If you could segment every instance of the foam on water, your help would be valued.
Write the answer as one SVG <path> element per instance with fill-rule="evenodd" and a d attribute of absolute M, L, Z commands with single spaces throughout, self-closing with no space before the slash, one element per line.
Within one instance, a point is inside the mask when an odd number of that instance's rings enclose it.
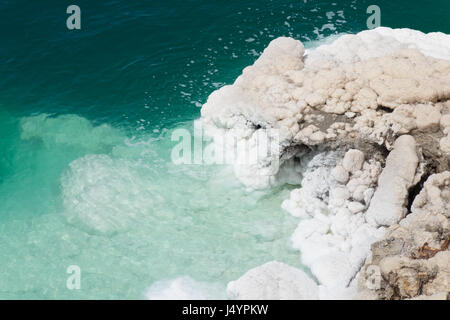
<path fill-rule="evenodd" d="M 324 37 L 318 37 L 318 39 L 314 40 L 307 41 L 303 42 L 304 45 L 306 50 L 312 50 L 322 45 L 325 45 L 330 44 L 343 35 L 347 33 L 338 33 L 340 34 L 335 34 Z"/>

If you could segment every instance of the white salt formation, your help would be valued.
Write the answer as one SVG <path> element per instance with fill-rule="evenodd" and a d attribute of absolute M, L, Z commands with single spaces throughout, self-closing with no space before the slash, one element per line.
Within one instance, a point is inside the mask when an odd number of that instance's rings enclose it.
<path fill-rule="evenodd" d="M 250 270 L 239 279 L 228 284 L 227 291 L 230 297 L 235 299 L 256 300 L 309 300 L 318 298 L 318 285 L 301 270 L 276 261 L 272 261 L 256 268 Z"/>
<path fill-rule="evenodd" d="M 289 38 L 279 38 L 272 41 L 254 65 L 245 68 L 233 85 L 226 86 L 212 93 L 202 110 L 202 121 L 208 134 L 215 138 L 228 136 L 239 141 L 248 141 L 261 132 L 277 132 L 278 148 L 271 147 L 252 164 L 234 163 L 236 176 L 248 187 L 256 189 L 287 182 L 301 185 L 281 206 L 301 220 L 292 238 L 292 245 L 301 252 L 302 260 L 319 282 L 318 298 L 376 297 L 381 298 L 413 298 L 419 296 L 444 297 L 440 292 L 450 291 L 450 283 L 422 286 L 423 281 L 417 278 L 426 268 L 430 284 L 448 275 L 448 224 L 448 181 L 430 177 L 421 192 L 422 184 L 430 174 L 437 173 L 447 177 L 450 163 L 450 35 L 439 33 L 424 34 L 410 29 L 378 28 L 355 35 L 344 35 L 330 45 L 323 45 L 305 54 L 302 42 Z M 247 298 L 294 297 L 292 286 L 284 292 L 272 292 L 279 279 L 263 272 L 257 268 L 255 272 L 229 284 L 229 290 L 234 296 Z M 403 249 L 387 254 L 380 246 L 375 257 L 371 245 L 389 235 L 397 224 L 403 226 L 402 235 L 393 235 L 412 246 L 423 250 L 424 241 L 442 250 L 422 261 L 413 258 L 414 267 L 406 267 Z M 384 281 L 381 289 L 366 288 L 363 280 L 370 256 L 379 265 Z M 409 272 L 407 279 L 417 284 L 414 290 L 398 294 L 398 288 L 407 286 L 403 272 Z M 432 216 L 418 209 L 428 205 L 439 205 L 440 213 Z M 293 287 L 309 286 L 308 280 L 292 277 Z M 410 241 L 411 233 L 425 229 L 428 235 Z M 267 290 L 268 294 L 254 295 L 255 290 Z M 384 254 L 392 260 L 383 264 Z M 269 171 L 275 164 L 280 170 Z"/>
<path fill-rule="evenodd" d="M 381 28 L 351 36 L 347 34 L 332 44 L 319 47 L 306 56 L 301 42 L 290 38 L 278 38 L 271 43 L 254 65 L 246 68 L 233 85 L 223 87 L 211 94 L 202 110 L 202 120 L 209 134 L 215 136 L 224 132 L 238 139 L 247 140 L 262 129 L 277 129 L 279 133 L 280 154 L 271 155 L 284 161 L 289 157 L 284 154 L 290 146 L 304 144 L 311 146 L 325 144 L 341 145 L 347 141 L 357 139 L 385 145 L 389 150 L 395 136 L 415 130 L 425 133 L 438 131 L 435 137 L 441 141 L 436 147 L 443 153 L 447 153 L 449 135 L 448 119 L 443 121 L 443 127 L 440 131 L 440 117 L 448 114 L 450 91 L 450 61 L 425 56 L 419 49 L 429 52 L 432 45 L 438 48 L 434 55 L 450 59 L 450 36 L 442 34 L 431 34 L 424 49 L 424 44 L 416 45 L 414 41 L 424 36 L 421 32 Z M 257 173 L 274 159 L 262 158 L 258 166 L 248 166 L 237 171 L 238 177 L 244 177 L 243 182 L 252 187 L 265 187 L 277 182 L 277 173 L 261 182 L 261 175 Z M 252 174 L 254 182 L 247 179 Z M 399 31 L 404 37 L 397 36 Z"/>
<path fill-rule="evenodd" d="M 324 161 L 336 156 L 336 153 L 320 153 L 307 162 L 307 168 L 303 172 L 302 188 L 293 190 L 289 199 L 282 203 L 282 207 L 293 215 L 303 218 L 292 236 L 292 245 L 302 252 L 302 262 L 309 267 L 322 286 L 321 293 L 324 298 L 336 298 L 333 292 L 345 290 L 354 279 L 370 250 L 370 244 L 380 238 L 384 233 L 384 228 L 377 228 L 366 222 L 365 210 L 370 203 L 381 167 L 379 162 L 371 160 L 365 161 L 363 152 L 351 149 L 344 155 L 343 159 L 330 166 Z M 337 171 L 349 178 L 344 180 L 335 178 Z M 356 288 L 352 285 L 349 290 Z M 320 183 L 320 188 L 315 187 Z"/>
<path fill-rule="evenodd" d="M 366 215 L 366 220 L 376 226 L 389 226 L 397 222 L 405 216 L 407 212 L 406 203 L 408 195 L 408 189 L 413 185 L 414 179 L 418 164 L 418 157 L 416 153 L 416 144 L 414 138 L 409 135 L 402 135 L 394 142 L 394 149 L 390 153 L 386 160 L 386 165 L 378 180 L 378 187 L 374 195 L 372 203 Z"/>

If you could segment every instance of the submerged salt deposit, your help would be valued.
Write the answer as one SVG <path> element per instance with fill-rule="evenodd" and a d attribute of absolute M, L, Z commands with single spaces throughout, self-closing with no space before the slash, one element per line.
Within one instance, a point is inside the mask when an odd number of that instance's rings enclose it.
<path fill-rule="evenodd" d="M 0 186 L 2 222 L 0 226 L 0 288 L 0 298 L 45 299 L 132 299 L 162 297 L 224 298 L 226 284 L 249 269 L 274 259 L 302 268 L 296 252 L 287 246 L 289 237 L 295 227 L 295 218 L 285 214 L 278 204 L 290 193 L 285 188 L 255 193 L 246 192 L 227 167 L 194 165 L 178 166 L 171 162 L 170 151 L 173 146 L 170 130 L 157 134 L 147 134 L 131 137 L 119 129 L 106 124 L 96 125 L 87 119 L 74 115 L 53 116 L 37 115 L 18 119 L 3 117 L 0 122 L 14 124 L 8 132 L 17 140 L 12 159 L 25 169 L 1 177 L 6 180 Z M 66 286 L 67 266 L 78 265 L 81 271 L 81 290 L 68 290 Z M 30 174 L 29 163 L 33 163 L 35 174 Z M 188 131 L 193 129 L 189 122 L 184 126 Z M 36 193 L 36 204 L 30 202 Z M 5 219 L 5 215 L 12 215 L 10 220 Z"/>
<path fill-rule="evenodd" d="M 442 33 L 425 34 L 407 29 L 378 28 L 355 35 L 344 35 L 331 44 L 318 47 L 306 54 L 302 42 L 289 38 L 279 38 L 271 42 L 259 59 L 251 66 L 244 69 L 233 85 L 226 86 L 212 93 L 202 110 L 202 120 L 209 134 L 213 137 L 228 135 L 238 140 L 247 140 L 262 131 L 278 129 L 279 153 L 263 153 L 256 164 L 235 163 L 234 167 L 237 178 L 249 188 L 260 189 L 286 182 L 301 181 L 301 188 L 292 191 L 290 197 L 281 204 L 285 210 L 302 219 L 292 237 L 292 245 L 302 253 L 302 263 L 309 266 L 318 283 L 318 298 L 349 298 L 358 297 L 365 284 L 358 286 L 358 278 L 362 278 L 360 270 L 371 254 L 371 245 L 381 239 L 410 213 L 408 201 L 415 197 L 412 189 L 420 186 L 421 181 L 434 172 L 448 172 L 449 166 L 450 61 L 450 36 Z M 238 298 L 255 298 L 254 292 L 260 287 L 271 288 L 279 279 L 267 275 L 267 265 L 251 270 L 240 279 L 229 284 L 229 291 Z M 429 220 L 437 228 L 444 228 L 443 232 L 434 235 L 435 246 L 444 242 L 449 233 L 448 216 L 441 221 Z M 298 291 L 286 287 L 282 293 L 270 289 L 260 297 L 269 298 L 295 297 L 306 298 Z M 448 208 L 448 183 L 432 195 L 442 203 L 444 208 Z M 300 287 L 310 287 L 310 278 L 291 278 Z M 441 265 L 435 271 L 439 278 L 448 278 L 449 274 Z M 266 168 L 273 163 L 280 164 L 280 170 L 268 175 Z M 446 286 L 428 290 L 426 296 L 450 289 Z M 285 275 L 284 266 L 272 264 L 270 270 L 279 268 L 279 273 Z M 420 287 L 416 293 L 402 296 L 413 297 L 422 292 Z M 448 258 L 450 253 L 444 248 L 441 254 Z M 385 287 L 367 288 L 377 291 Z"/>

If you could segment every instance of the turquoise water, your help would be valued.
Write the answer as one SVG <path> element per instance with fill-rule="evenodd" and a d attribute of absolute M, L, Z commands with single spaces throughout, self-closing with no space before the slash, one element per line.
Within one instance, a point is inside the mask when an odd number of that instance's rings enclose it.
<path fill-rule="evenodd" d="M 0 298 L 38 299 L 105 298 L 141 298 L 146 288 L 156 281 L 183 276 L 223 286 L 251 268 L 275 259 L 301 268 L 299 254 L 290 249 L 288 240 L 295 227 L 295 219 L 281 211 L 280 204 L 289 194 L 289 186 L 258 193 L 247 191 L 238 184 L 229 168 L 221 166 L 176 166 L 170 160 L 170 153 L 175 144 L 170 138 L 172 130 L 182 127 L 192 130 L 192 120 L 199 118 L 201 105 L 213 90 L 233 80 L 245 66 L 251 64 L 270 41 L 279 36 L 292 36 L 312 46 L 336 34 L 357 32 L 366 29 L 367 1 L 139 1 L 0 1 L 0 8 L 0 160 Z M 450 33 L 449 1 L 377 1 L 382 13 L 382 25 Z M 77 31 L 66 30 L 67 6 L 74 3 L 82 9 L 82 29 Z M 82 271 L 80 291 L 66 289 L 67 270 L 68 265 L 79 265 Z"/>

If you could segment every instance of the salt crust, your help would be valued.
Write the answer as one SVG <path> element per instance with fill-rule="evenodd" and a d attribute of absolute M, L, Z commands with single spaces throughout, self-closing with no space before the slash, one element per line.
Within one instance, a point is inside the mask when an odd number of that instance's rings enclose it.
<path fill-rule="evenodd" d="M 308 266 L 318 282 L 318 298 L 346 298 L 357 297 L 357 283 L 361 268 L 371 253 L 370 246 L 384 237 L 387 228 L 400 222 L 405 216 L 408 190 L 420 177 L 420 134 L 436 137 L 436 156 L 448 157 L 450 150 L 450 36 L 442 33 L 425 34 L 409 29 L 378 28 L 353 35 L 344 35 L 329 45 L 323 45 L 305 54 L 304 45 L 299 41 L 284 37 L 273 40 L 253 66 L 246 67 L 233 85 L 226 86 L 212 93 L 201 111 L 201 120 L 208 134 L 214 138 L 227 135 L 240 140 L 248 140 L 262 131 L 277 130 L 279 145 L 275 153 L 272 149 L 255 164 L 247 165 L 235 164 L 236 176 L 247 186 L 255 189 L 264 188 L 285 182 L 288 176 L 291 181 L 301 181 L 301 188 L 293 190 L 289 199 L 283 202 L 282 207 L 293 215 L 302 218 L 292 237 L 292 245 L 301 251 L 303 263 Z M 238 298 L 306 298 L 315 299 L 314 295 L 304 296 L 301 288 L 312 288 L 311 279 L 301 276 L 283 264 L 273 262 L 251 270 L 239 279 L 229 284 L 228 291 Z M 347 148 L 352 140 L 383 146 L 390 152 L 385 165 L 363 150 Z M 281 164 L 281 169 L 269 175 L 265 169 L 273 162 Z M 293 283 L 287 287 L 277 287 L 278 282 L 286 282 L 285 277 L 292 277 Z M 300 146 L 307 146 L 314 150 L 305 156 Z M 322 151 L 331 145 L 335 151 Z M 263 290 L 261 296 L 254 292 Z"/>

